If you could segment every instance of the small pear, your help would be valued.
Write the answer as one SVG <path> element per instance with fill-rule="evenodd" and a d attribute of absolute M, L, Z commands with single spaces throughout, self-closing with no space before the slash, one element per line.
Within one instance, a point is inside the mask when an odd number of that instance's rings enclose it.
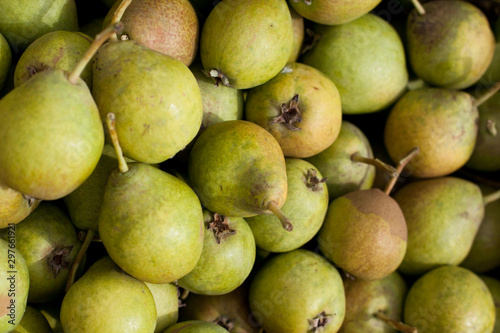
<path fill-rule="evenodd" d="M 23 196 L 20 192 L 14 190 L 4 186 L 0 185 L 0 229 L 7 228 L 11 224 L 17 224 L 29 215 L 32 211 L 38 207 L 40 201 L 33 198 Z"/>
<path fill-rule="evenodd" d="M 19 324 L 11 333 L 53 333 L 46 318 L 36 309 L 30 305 L 27 304 L 25 312 Z"/>
<path fill-rule="evenodd" d="M 9 45 L 1 33 L 0 34 L 0 90 L 2 90 L 5 81 L 11 65 L 12 57 L 11 51 Z"/>
<path fill-rule="evenodd" d="M 292 20 L 293 32 L 293 43 L 292 50 L 290 54 L 287 62 L 292 63 L 297 61 L 300 55 L 301 50 L 305 35 L 304 18 L 299 14 L 292 8 L 288 2 L 291 16 Z"/>
<path fill-rule="evenodd" d="M 155 302 L 153 296 L 145 283 L 130 276 L 124 272 L 108 257 L 104 257 L 92 265 L 86 273 L 69 289 L 62 302 L 60 315 L 64 333 L 105 332 L 150 333 L 154 332 L 157 316 Z"/>
<path fill-rule="evenodd" d="M 178 288 L 173 284 L 168 283 L 166 284 L 154 284 L 145 282 L 146 286 L 148 287 L 152 294 L 156 304 L 157 320 L 155 331 L 155 333 L 161 333 L 168 327 L 174 325 L 178 319 L 179 302 L 178 295 Z"/>

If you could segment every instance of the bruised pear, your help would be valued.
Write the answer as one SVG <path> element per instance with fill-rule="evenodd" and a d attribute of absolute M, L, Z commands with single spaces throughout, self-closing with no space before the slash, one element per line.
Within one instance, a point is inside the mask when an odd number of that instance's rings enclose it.
<path fill-rule="evenodd" d="M 239 89 L 248 89 L 264 83 L 280 72 L 286 63 L 292 50 L 293 40 L 293 31 L 291 15 L 285 0 L 226 0 L 218 3 L 210 13 L 205 22 L 201 33 L 200 44 L 200 50 L 201 60 L 206 73 L 222 84 Z"/>
<path fill-rule="evenodd" d="M 403 213 L 395 200 L 378 189 L 355 191 L 340 197 L 331 202 L 323 225 L 318 234 L 319 247 L 326 257 L 345 271 L 356 278 L 364 280 L 374 280 L 384 278 L 396 270 L 401 263 L 405 254 L 407 245 L 407 227 Z"/>
<path fill-rule="evenodd" d="M 199 197 L 202 204 L 210 210 L 226 216 L 247 217 L 263 214 L 275 213 L 281 216 L 280 220 L 290 229 L 291 225 L 289 221 L 285 221 L 279 211 L 285 202 L 287 195 L 287 181 L 285 161 L 281 148 L 275 138 L 263 128 L 251 122 L 240 120 L 232 120 L 219 123 L 212 125 L 201 134 L 195 143 L 189 157 L 188 170 L 191 185 Z"/>

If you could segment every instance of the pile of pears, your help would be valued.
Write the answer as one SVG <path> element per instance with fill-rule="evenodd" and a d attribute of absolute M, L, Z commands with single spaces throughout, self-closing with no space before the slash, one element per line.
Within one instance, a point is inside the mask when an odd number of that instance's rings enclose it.
<path fill-rule="evenodd" d="M 253 333 L 390 333 L 500 333 L 500 92 L 500 3 L 480 0 L 131 0 L 0 0 L 0 333 L 167 333 L 222 332 Z"/>

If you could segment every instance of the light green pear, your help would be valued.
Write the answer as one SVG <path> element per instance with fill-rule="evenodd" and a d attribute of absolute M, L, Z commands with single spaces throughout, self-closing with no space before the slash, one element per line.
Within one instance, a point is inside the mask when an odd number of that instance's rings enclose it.
<path fill-rule="evenodd" d="M 9 224 L 14 224 L 18 223 L 28 216 L 35 208 L 39 206 L 40 201 L 35 199 L 23 196 L 20 192 L 16 191 L 4 186 L 0 185 L 0 229 L 7 228 Z"/>
<path fill-rule="evenodd" d="M 155 333 L 159 333 L 168 327 L 176 323 L 178 319 L 179 302 L 178 295 L 178 288 L 173 284 L 168 283 L 166 284 L 154 284 L 145 282 L 146 286 L 148 287 L 152 294 L 155 301 L 157 314 L 157 321 L 155 331 Z"/>
<path fill-rule="evenodd" d="M 21 321 L 17 327 L 11 333 L 53 333 L 46 318 L 38 310 L 31 306 L 27 304 L 26 310 Z"/>

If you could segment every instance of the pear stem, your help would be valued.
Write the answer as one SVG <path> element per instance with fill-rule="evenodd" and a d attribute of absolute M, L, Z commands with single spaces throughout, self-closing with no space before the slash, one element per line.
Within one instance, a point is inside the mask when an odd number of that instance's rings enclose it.
<path fill-rule="evenodd" d="M 419 15 L 425 15 L 426 13 L 425 9 L 419 1 L 420 0 L 411 0 L 412 3 L 417 11 Z"/>
<path fill-rule="evenodd" d="M 399 161 L 396 170 L 400 176 L 402 172 L 406 165 L 410 162 L 412 158 L 419 154 L 420 150 L 418 147 L 414 147 L 404 158 Z M 389 196 L 396 183 L 399 178 L 399 175 L 398 177 L 392 178 L 390 182 L 387 185 L 384 191 Z"/>
<path fill-rule="evenodd" d="M 107 39 L 119 32 L 123 30 L 123 23 L 118 23 L 109 26 L 98 34 L 82 58 L 78 63 L 72 72 L 68 75 L 68 81 L 73 84 L 77 84 L 80 76 L 82 72 L 100 47 Z"/>
<path fill-rule="evenodd" d="M 126 10 L 129 6 L 133 0 L 122 0 L 120 4 L 116 9 L 111 19 L 111 24 L 119 23 L 124 14 Z M 114 33 L 111 37 L 113 41 L 117 41 L 118 39 L 117 35 L 119 32 Z"/>
<path fill-rule="evenodd" d="M 75 281 L 77 271 L 83 258 L 86 253 L 88 248 L 92 241 L 95 235 L 95 231 L 91 229 L 89 229 L 82 244 L 78 253 L 74 261 L 70 270 L 65 288 L 66 293 L 67 292 Z"/>
<path fill-rule="evenodd" d="M 399 174 L 395 168 L 385 163 L 379 159 L 369 158 L 361 156 L 359 152 L 355 152 L 351 157 L 352 162 L 353 161 L 367 164 L 372 165 L 378 168 L 387 172 L 391 175 L 392 178 L 398 177 Z"/>
<path fill-rule="evenodd" d="M 500 81 L 498 82 L 497 82 L 489 89 L 483 94 L 478 98 L 476 100 L 474 104 L 475 107 L 479 107 L 481 105 L 485 102 L 500 90 Z"/>
<path fill-rule="evenodd" d="M 498 201 L 496 200 L 500 199 L 500 190 L 498 190 L 494 192 L 483 196 L 483 204 L 486 205 L 493 202 Z"/>
<path fill-rule="evenodd" d="M 382 311 L 378 311 L 375 315 L 377 318 L 382 320 L 390 326 L 395 329 L 404 333 L 418 333 L 418 329 L 405 324 L 404 323 L 395 321 L 385 315 Z"/>
<path fill-rule="evenodd" d="M 129 171 L 129 168 L 126 162 L 119 142 L 118 137 L 115 126 L 116 119 L 114 113 L 108 113 L 107 116 L 106 122 L 108 129 L 118 160 L 119 165 L 119 169 L 121 173 L 125 173 Z"/>
<path fill-rule="evenodd" d="M 268 203 L 267 209 L 273 213 L 280 221 L 284 229 L 288 231 L 292 231 L 293 230 L 293 226 L 290 221 L 282 212 L 275 202 L 272 201 Z"/>

